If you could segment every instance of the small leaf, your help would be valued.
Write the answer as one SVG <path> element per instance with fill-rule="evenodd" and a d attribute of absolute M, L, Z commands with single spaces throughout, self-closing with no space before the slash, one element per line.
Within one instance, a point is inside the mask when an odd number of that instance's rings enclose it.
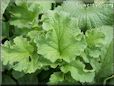
<path fill-rule="evenodd" d="M 60 72 L 56 72 L 52 74 L 49 80 L 50 80 L 49 84 L 56 84 L 61 82 L 64 81 L 64 74 Z"/>

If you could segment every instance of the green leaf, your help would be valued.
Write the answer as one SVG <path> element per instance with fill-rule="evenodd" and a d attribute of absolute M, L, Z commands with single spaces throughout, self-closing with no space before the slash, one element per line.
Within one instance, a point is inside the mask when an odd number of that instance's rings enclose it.
<path fill-rule="evenodd" d="M 26 38 L 24 38 L 20 36 L 21 37 L 16 37 L 14 40 L 14 44 L 12 44 L 9 42 L 8 41 L 6 42 L 5 43 L 2 47 L 2 52 L 3 64 L 5 65 L 9 63 L 9 64 L 13 64 L 14 62 L 19 61 L 30 56 L 31 56 L 32 52 L 33 52 L 33 48 L 32 45 L 30 45 Z"/>
<path fill-rule="evenodd" d="M 38 15 L 40 14 L 40 10 L 39 5 L 34 3 L 35 2 L 28 4 L 30 3 L 24 2 L 19 3 L 21 4 L 17 4 L 17 6 L 13 6 L 10 10 L 11 15 L 12 13 L 12 17 L 10 21 L 10 24 L 18 27 L 19 28 L 31 28 L 35 26 L 36 24 L 38 27 L 37 22 L 38 24 L 37 18 L 38 20 Z"/>
<path fill-rule="evenodd" d="M 22 1 L 16 0 L 15 2 L 17 6 L 12 6 L 14 7 L 10 9 L 10 13 L 12 14 L 12 18 L 11 19 L 10 24 L 16 26 L 20 28 L 27 28 L 38 27 L 38 18 L 39 14 L 40 14 L 50 9 L 51 9 L 51 3 L 54 1 L 41 1 L 35 0 L 34 2 L 29 0 L 20 0 Z"/>
<path fill-rule="evenodd" d="M 104 41 L 105 37 L 104 33 L 100 31 L 97 29 L 93 29 L 86 31 L 85 36 L 88 47 L 86 50 L 87 50 L 86 53 L 87 51 L 90 57 L 99 58 L 100 54 L 101 56 L 102 47 L 104 47 Z"/>
<path fill-rule="evenodd" d="M 60 82 L 64 81 L 64 74 L 60 72 L 54 72 L 51 76 L 49 80 L 49 84 L 53 84 L 62 83 Z"/>
<path fill-rule="evenodd" d="M 1 3 L 1 8 L 0 6 L 1 11 L 1 15 L 2 13 L 2 16 L 5 11 L 10 1 L 11 0 L 2 0 Z"/>
<path fill-rule="evenodd" d="M 88 30 L 86 33 L 86 40 L 89 48 L 90 47 L 95 47 L 93 46 L 97 47 L 101 47 L 99 46 L 104 44 L 103 43 L 105 36 L 103 33 L 95 29 L 90 29 L 92 30 Z"/>
<path fill-rule="evenodd" d="M 64 14 L 59 14 L 55 12 L 50 11 L 49 13 L 48 11 L 48 14 L 44 16 L 44 20 L 43 27 L 44 30 L 48 32 L 45 35 L 45 33 L 38 36 L 35 41 L 37 45 L 38 49 L 38 52 L 36 53 L 43 55 L 45 59 L 46 58 L 48 59 L 52 62 L 54 62 L 58 59 L 62 59 L 68 62 L 72 61 L 73 60 L 74 60 L 77 55 L 81 55 L 80 54 L 84 49 L 86 46 L 86 44 L 84 40 L 82 41 L 83 40 L 78 41 L 79 37 L 77 36 L 79 35 L 82 35 L 80 30 L 75 26 L 73 25 L 73 21 L 71 21 L 67 15 L 67 14 L 62 13 Z M 80 36 L 80 40 L 82 37 Z"/>
<path fill-rule="evenodd" d="M 33 41 L 34 41 L 34 40 L 37 36 L 39 33 L 39 31 L 35 30 L 28 32 L 27 36 Z"/>
<path fill-rule="evenodd" d="M 32 54 L 34 50 L 33 46 L 27 41 L 27 39 L 20 36 L 21 37 L 16 37 L 14 40 L 14 44 L 12 44 L 9 42 L 8 41 L 6 42 L 5 43 L 2 47 L 2 60 L 4 65 L 7 65 L 8 64 L 12 66 L 12 68 L 18 71 L 22 71 L 30 73 L 35 71 L 38 67 L 39 66 L 38 63 L 38 56 L 36 55 L 32 55 Z"/>
<path fill-rule="evenodd" d="M 22 71 L 26 73 L 33 73 L 38 69 L 40 69 L 44 66 L 42 61 L 42 63 L 39 62 L 39 56 L 35 54 L 36 55 L 30 56 L 32 57 L 28 57 L 24 59 L 23 59 L 18 63 L 13 66 L 13 69 L 17 71 Z M 31 59 L 31 60 L 30 61 L 30 59 Z"/>
<path fill-rule="evenodd" d="M 96 6 L 98 5 L 92 5 L 87 7 L 83 4 L 81 3 L 77 3 L 77 1 L 64 1 L 63 5 L 58 7 L 56 10 L 60 12 L 61 11 L 63 11 L 68 13 L 72 16 L 71 17 L 76 19 L 75 23 L 79 25 L 78 26 L 83 30 L 97 27 L 104 25 L 111 24 L 109 25 L 113 25 L 113 20 L 114 22 L 113 15 L 113 7 L 108 4 L 104 4 L 100 5 Z"/>
<path fill-rule="evenodd" d="M 43 67 L 48 66 L 52 64 L 49 60 L 46 59 L 41 56 L 40 56 L 37 54 L 36 53 L 34 50 L 34 47 L 29 43 L 30 42 L 26 40 L 28 39 L 21 37 L 23 36 L 18 36 L 20 37 L 16 37 L 14 40 L 14 43 L 8 42 L 8 41 L 4 43 L 6 44 L 2 45 L 2 60 L 4 65 L 10 65 L 10 67 L 17 71 L 28 73 L 32 73 L 36 71 L 37 69 L 41 69 Z"/>
<path fill-rule="evenodd" d="M 114 60 L 112 59 L 114 59 L 113 54 L 113 41 L 114 43 L 113 39 L 112 41 L 107 49 L 106 53 L 102 56 L 104 56 L 104 59 L 102 61 L 102 67 L 101 65 L 102 70 L 101 68 L 98 74 L 97 73 L 97 78 L 104 78 L 110 76 L 114 73 L 113 69 L 114 67 L 113 68 L 114 64 Z"/>
<path fill-rule="evenodd" d="M 55 2 L 54 0 L 46 1 L 35 0 L 34 2 L 29 0 L 24 0 L 18 1 L 20 0 L 15 0 L 15 3 L 18 5 L 25 3 L 31 4 L 32 2 L 33 4 L 33 5 L 29 8 L 33 8 L 35 5 L 34 4 L 39 5 L 40 5 L 40 8 L 42 13 L 46 11 L 51 9 L 51 4 Z"/>
<path fill-rule="evenodd" d="M 106 46 L 110 46 L 109 45 L 111 42 L 113 38 L 113 32 L 114 28 L 111 26 L 105 26 L 107 25 L 97 28 L 100 32 L 104 33 L 105 36 L 104 43 Z"/>
<path fill-rule="evenodd" d="M 61 71 L 65 73 L 69 72 L 70 70 L 71 75 L 74 80 L 79 81 L 83 83 L 86 82 L 90 82 L 94 81 L 94 78 L 95 74 L 94 70 L 89 70 L 85 69 L 85 66 L 81 61 L 77 60 L 75 61 L 74 61 L 69 64 L 67 64 L 61 67 Z"/>
<path fill-rule="evenodd" d="M 42 10 L 42 13 L 46 12 L 46 11 L 51 9 L 51 4 L 55 2 L 55 0 L 44 1 L 36 0 L 36 3 L 39 3 Z"/>

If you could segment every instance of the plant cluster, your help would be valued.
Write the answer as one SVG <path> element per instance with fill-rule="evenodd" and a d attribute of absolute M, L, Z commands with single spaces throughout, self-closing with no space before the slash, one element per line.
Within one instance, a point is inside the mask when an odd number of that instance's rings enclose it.
<path fill-rule="evenodd" d="M 61 1 L 53 0 L 49 1 L 29 0 L 2 0 L 2 8 L 1 12 L 3 17 L 2 18 L 2 49 L 1 53 L 3 68 L 2 67 L 3 79 L 3 84 L 34 84 L 46 83 L 49 84 L 75 84 L 79 85 L 84 84 L 95 84 L 100 83 L 109 84 L 113 84 L 114 76 L 114 72 L 113 43 L 113 26 L 114 20 L 113 3 L 109 2 L 109 0 L 65 0 Z"/>

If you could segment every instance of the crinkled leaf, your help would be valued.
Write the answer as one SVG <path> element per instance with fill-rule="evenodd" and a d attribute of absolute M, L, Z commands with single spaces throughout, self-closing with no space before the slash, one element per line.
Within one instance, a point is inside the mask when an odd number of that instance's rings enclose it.
<path fill-rule="evenodd" d="M 5 65 L 9 63 L 9 64 L 13 64 L 14 62 L 19 61 L 30 56 L 31 56 L 32 52 L 33 52 L 33 48 L 31 44 L 30 46 L 30 44 L 27 40 L 27 39 L 20 36 L 21 37 L 16 37 L 14 40 L 14 44 L 12 44 L 9 42 L 8 41 L 6 42 L 5 43 L 2 47 L 2 52 L 3 64 Z"/>
<path fill-rule="evenodd" d="M 19 63 L 13 66 L 14 69 L 18 71 L 24 71 L 26 73 L 32 73 L 36 71 L 37 69 L 40 70 L 42 68 L 46 69 L 44 68 L 47 66 L 49 66 L 53 64 L 48 60 L 44 58 L 43 57 L 36 54 L 35 54 L 30 58 L 31 57 L 23 59 L 24 60 Z M 30 61 L 30 59 L 31 59 L 31 60 Z M 56 65 L 57 65 L 57 64 L 56 63 Z"/>
<path fill-rule="evenodd" d="M 33 53 L 34 49 L 33 46 L 29 43 L 30 42 L 26 40 L 28 39 L 22 37 L 21 35 L 20 37 L 16 37 L 14 40 L 14 43 L 11 43 L 7 41 L 3 46 L 2 44 L 2 60 L 4 65 L 10 65 L 14 70 L 18 71 L 22 71 L 26 73 L 32 73 L 36 71 L 38 69 L 40 69 L 45 66 L 53 64 L 50 62 L 50 61 L 42 57 L 35 53 Z"/>
<path fill-rule="evenodd" d="M 2 56 L 3 64 L 6 65 L 8 64 L 12 66 L 12 68 L 18 71 L 23 71 L 28 73 L 35 72 L 38 67 L 41 68 L 41 66 L 42 65 L 38 64 L 38 55 L 32 55 L 32 54 L 34 50 L 33 46 L 27 41 L 27 39 L 20 36 L 21 37 L 16 37 L 14 40 L 14 44 L 8 43 L 10 42 L 5 42 L 5 43 L 2 47 Z"/>
<path fill-rule="evenodd" d="M 53 62 L 54 62 L 58 59 L 62 59 L 68 62 L 73 61 L 71 60 L 75 59 L 76 55 L 80 55 L 80 54 L 84 49 L 86 46 L 86 44 L 83 39 L 83 41 L 78 41 L 76 40 L 76 36 L 74 35 L 78 35 L 82 33 L 78 31 L 80 30 L 76 27 L 75 26 L 73 27 L 72 23 L 73 23 L 65 13 L 64 16 L 61 12 L 61 14 L 59 14 L 55 12 L 48 12 L 47 19 L 45 15 L 44 17 L 46 18 L 44 18 L 43 29 L 48 31 L 47 32 L 46 34 L 42 34 L 37 37 L 36 40 L 37 45 L 38 49 L 38 54 L 40 54 L 44 56 L 44 58 L 46 58 Z"/>
<path fill-rule="evenodd" d="M 65 73 L 68 73 L 66 72 L 70 71 L 72 78 L 76 80 L 76 81 L 85 82 L 92 82 L 94 79 L 95 74 L 94 70 L 89 70 L 85 69 L 85 65 L 80 61 L 78 60 L 71 63 L 72 64 L 67 64 L 61 67 L 61 71 Z"/>
<path fill-rule="evenodd" d="M 105 36 L 103 33 L 95 29 L 93 30 L 92 28 L 90 31 L 89 29 L 86 33 L 86 39 L 88 46 L 88 47 L 92 48 L 93 47 L 101 47 L 99 46 L 103 45 L 103 43 Z"/>
<path fill-rule="evenodd" d="M 85 34 L 86 38 L 86 41 L 88 46 L 87 51 L 90 57 L 98 58 L 101 54 L 101 49 L 104 45 L 104 41 L 105 37 L 104 33 L 96 29 L 92 29 L 87 31 L 86 32 L 86 36 Z"/>

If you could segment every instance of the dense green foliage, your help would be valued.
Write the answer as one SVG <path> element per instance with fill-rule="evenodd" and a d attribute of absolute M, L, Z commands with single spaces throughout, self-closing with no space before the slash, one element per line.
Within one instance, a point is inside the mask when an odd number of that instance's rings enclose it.
<path fill-rule="evenodd" d="M 80 85 L 82 84 L 86 85 L 91 84 L 114 84 L 113 80 L 114 78 L 114 69 L 113 46 L 113 30 L 114 18 L 113 5 L 112 1 L 108 0 L 68 0 L 59 1 L 55 0 L 45 1 L 41 1 L 37 0 L 33 1 L 27 0 L 2 0 L 2 8 L 1 12 L 2 16 L 2 41 L 1 48 L 2 46 L 1 54 L 3 67 L 2 70 L 3 77 L 2 78 L 3 84 L 16 84 L 20 85 L 24 84 L 28 85 L 29 84 L 36 84 L 34 85 L 41 84 L 71 84 Z"/>

